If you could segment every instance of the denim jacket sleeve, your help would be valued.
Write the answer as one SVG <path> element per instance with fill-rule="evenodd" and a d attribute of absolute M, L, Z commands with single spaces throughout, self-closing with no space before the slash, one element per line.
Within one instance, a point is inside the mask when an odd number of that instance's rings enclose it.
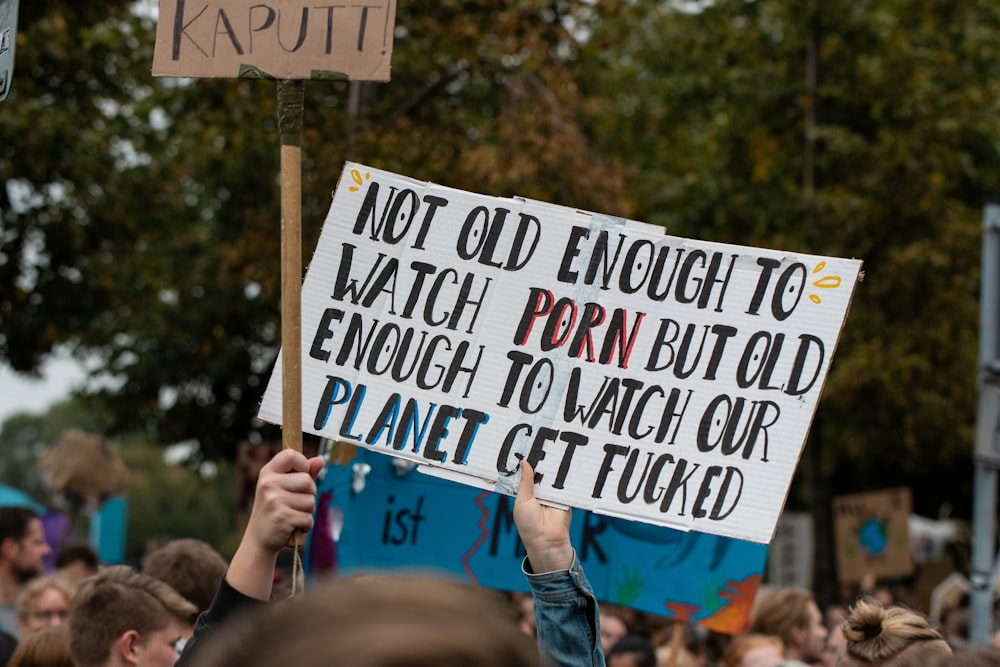
<path fill-rule="evenodd" d="M 592 588 L 584 573 L 581 565 L 575 555 L 570 569 L 540 574 L 532 573 L 527 559 L 523 560 L 522 568 L 531 588 L 533 598 L 539 649 L 543 665 L 547 667 L 604 667 L 605 661 L 600 642 L 598 604 Z"/>

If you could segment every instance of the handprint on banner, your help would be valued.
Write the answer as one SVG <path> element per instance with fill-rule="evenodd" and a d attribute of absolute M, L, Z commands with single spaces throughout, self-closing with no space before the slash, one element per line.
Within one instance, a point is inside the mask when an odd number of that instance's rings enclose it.
<path fill-rule="evenodd" d="M 615 581 L 616 593 L 616 598 L 621 605 L 629 606 L 639 599 L 645 585 L 645 580 L 642 576 L 640 566 L 625 566 L 623 569 L 623 578 Z"/>

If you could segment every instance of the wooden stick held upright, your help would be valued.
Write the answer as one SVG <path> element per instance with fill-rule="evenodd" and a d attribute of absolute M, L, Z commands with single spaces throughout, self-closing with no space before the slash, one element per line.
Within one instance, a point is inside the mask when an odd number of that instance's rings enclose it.
<path fill-rule="evenodd" d="M 301 239 L 301 145 L 304 96 L 304 82 L 300 80 L 279 80 L 277 86 L 277 112 L 281 143 L 280 165 L 281 173 L 281 325 L 282 359 L 282 448 L 302 452 L 301 325 L 302 244 Z M 298 547 L 305 546 L 305 533 L 297 532 L 291 536 L 288 545 L 295 548 L 298 556 Z"/>
<path fill-rule="evenodd" d="M 281 331 L 283 374 L 282 378 L 283 448 L 302 452 L 301 383 L 301 266 L 302 262 L 301 227 L 301 145 L 304 87 L 301 80 L 280 80 L 277 86 L 278 115 L 281 143 Z"/>
<path fill-rule="evenodd" d="M 670 646 L 671 653 L 669 658 L 668 667 L 674 667 L 678 664 L 683 644 L 683 628 L 680 621 L 675 621 L 673 625 Z"/>

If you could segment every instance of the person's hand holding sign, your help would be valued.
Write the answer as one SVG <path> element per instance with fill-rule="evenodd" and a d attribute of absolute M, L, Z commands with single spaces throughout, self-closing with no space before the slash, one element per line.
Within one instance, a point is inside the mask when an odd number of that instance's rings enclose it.
<path fill-rule="evenodd" d="M 283 450 L 273 457 L 262 469 L 259 476 L 251 515 L 242 541 L 230 564 L 226 577 L 230 585 L 248 597 L 264 600 L 270 599 L 273 575 L 278 553 L 284 548 L 291 535 L 296 531 L 308 532 L 312 528 L 316 489 L 315 478 L 322 467 L 322 460 L 318 458 L 308 459 L 300 453 L 290 450 Z"/>
<path fill-rule="evenodd" d="M 534 469 L 523 459 L 520 463 L 521 477 L 513 512 L 514 520 L 528 556 L 528 560 L 534 573 L 544 573 L 570 569 L 573 562 L 574 554 L 569 533 L 571 514 L 569 510 L 543 505 L 534 495 Z"/>

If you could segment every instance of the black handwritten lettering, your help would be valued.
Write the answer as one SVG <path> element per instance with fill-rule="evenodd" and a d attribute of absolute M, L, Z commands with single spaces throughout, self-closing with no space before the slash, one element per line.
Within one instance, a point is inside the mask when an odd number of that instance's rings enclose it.
<path fill-rule="evenodd" d="M 658 505 L 657 509 L 660 513 L 687 516 L 689 500 L 691 501 L 690 515 L 697 519 L 721 520 L 732 514 L 742 494 L 743 482 L 742 472 L 736 467 L 710 466 L 704 469 L 702 464 L 673 456 L 667 453 L 643 452 L 638 448 L 614 443 L 604 443 L 605 455 L 598 472 L 592 494 L 592 498 L 601 498 L 609 481 L 616 486 L 616 499 L 625 506 L 639 499 L 646 505 Z M 716 487 L 713 482 L 721 476 L 723 482 Z M 711 512 L 705 508 L 708 502 L 713 502 Z M 620 459 L 625 462 L 621 468 L 615 465 Z M 668 476 L 665 485 L 660 481 Z"/>
<path fill-rule="evenodd" d="M 514 350 L 507 352 L 507 357 L 512 362 L 505 381 L 498 404 L 502 407 L 507 407 L 519 383 L 521 371 L 527 365 L 532 364 L 519 393 L 518 407 L 523 414 L 535 414 L 544 406 L 549 397 L 555 373 L 553 362 L 547 358 L 542 358 L 534 364 L 532 355 Z"/>
<path fill-rule="evenodd" d="M 477 206 L 469 212 L 458 234 L 456 249 L 458 256 L 465 260 L 475 259 L 481 264 L 514 272 L 524 267 L 532 256 L 538 244 L 541 232 L 540 222 L 537 217 L 521 213 L 517 227 L 509 240 L 504 234 L 507 217 L 512 211 L 499 207 L 495 209 L 491 219 L 489 209 L 484 206 Z M 496 258 L 498 248 L 503 244 L 511 245 L 505 260 Z M 526 241 L 530 245 L 524 250 Z"/>
<path fill-rule="evenodd" d="M 517 468 L 517 464 L 511 461 L 512 457 L 515 461 L 526 460 L 535 471 L 534 482 L 539 485 L 545 478 L 545 474 L 539 469 L 541 463 L 546 457 L 546 444 L 556 442 L 557 438 L 566 445 L 559 463 L 553 488 L 563 488 L 570 469 L 574 453 L 578 447 L 586 446 L 588 439 L 585 435 L 572 432 L 563 432 L 547 427 L 538 427 L 537 430 L 529 424 L 518 424 L 508 432 L 499 450 L 497 462 L 497 471 L 504 475 L 512 475 Z M 522 436 L 531 438 L 527 455 L 515 451 L 515 447 Z"/>
<path fill-rule="evenodd" d="M 354 305 L 371 308 L 382 295 L 388 302 L 388 313 L 412 320 L 420 300 L 424 300 L 424 307 L 419 310 L 421 320 L 431 327 L 442 326 L 450 330 L 456 330 L 465 322 L 465 333 L 473 333 L 492 280 L 489 276 L 481 278 L 472 273 L 460 274 L 450 267 L 437 274 L 429 288 L 425 288 L 427 276 L 437 273 L 437 268 L 429 263 L 418 261 L 411 262 L 406 268 L 413 272 L 413 276 L 399 282 L 400 266 L 398 258 L 379 253 L 362 281 L 352 274 L 355 246 L 344 242 L 341 247 L 341 260 L 330 298 L 337 301 L 347 300 Z M 402 311 L 397 308 L 397 294 L 405 290 Z M 398 282 L 409 283 L 409 288 L 398 288 Z M 438 308 L 440 302 L 446 305 L 443 312 Z"/>
<path fill-rule="evenodd" d="M 398 546 L 407 543 L 415 545 L 418 539 L 418 530 L 420 522 L 428 517 L 421 512 L 425 496 L 418 496 L 415 506 L 412 510 L 408 508 L 400 509 L 393 508 L 395 500 L 390 494 L 387 500 L 388 508 L 385 513 L 383 522 L 382 545 L 390 544 Z"/>
<path fill-rule="evenodd" d="M 773 290 L 771 301 L 771 313 L 776 321 L 782 321 L 788 318 L 796 308 L 804 291 L 807 272 L 805 265 L 800 262 L 795 262 L 782 271 Z M 762 257 L 757 259 L 757 264 L 762 268 L 753 296 L 746 312 L 752 315 L 758 315 L 761 307 L 769 289 L 771 278 L 775 270 L 781 267 L 781 262 L 775 259 Z M 785 302 L 790 296 L 791 302 Z"/>
<path fill-rule="evenodd" d="M 218 8 L 213 15 L 206 13 L 210 7 L 206 3 L 190 16 L 186 16 L 187 0 L 177 0 L 171 38 L 171 60 L 181 61 L 183 46 L 187 42 L 206 58 L 229 54 L 250 55 L 273 44 L 287 53 L 298 53 L 310 44 L 322 45 L 322 52 L 329 55 L 333 52 L 337 38 L 353 36 L 353 49 L 359 53 L 364 52 L 370 14 L 378 5 L 315 5 L 292 7 L 260 3 L 249 5 L 244 13 L 236 9 Z M 334 10 L 340 10 L 337 14 L 344 29 L 335 31 Z M 219 36 L 225 36 L 223 43 L 219 43 Z M 311 9 L 320 17 L 314 19 Z M 205 37 L 210 34 L 210 46 Z M 198 25 L 212 21 L 212 25 Z"/>
<path fill-rule="evenodd" d="M 723 394 L 714 398 L 708 405 L 700 422 L 696 438 L 698 451 L 709 452 L 718 447 L 723 455 L 728 456 L 741 451 L 743 459 L 749 459 L 759 438 L 763 440 L 763 450 L 761 461 L 767 462 L 769 436 L 768 429 L 776 423 L 781 413 L 778 404 L 772 401 L 759 400 L 748 401 L 742 397 L 733 398 Z M 749 411 L 745 418 L 743 413 L 749 402 Z"/>
<path fill-rule="evenodd" d="M 672 250 L 667 244 L 654 244 L 649 239 L 631 238 L 626 234 L 619 232 L 616 239 L 612 240 L 610 231 L 602 230 L 597 233 L 589 249 L 589 258 L 581 256 L 585 249 L 581 247 L 584 240 L 590 240 L 590 230 L 576 225 L 571 231 L 556 274 L 560 282 L 575 283 L 581 279 L 574 262 L 578 258 L 587 260 L 582 282 L 586 285 L 598 284 L 603 291 L 615 287 L 624 294 L 635 294 L 645 288 L 647 297 L 653 301 L 663 301 L 671 297 L 679 304 L 695 304 L 698 309 L 713 307 L 715 312 L 722 312 L 724 300 L 738 255 L 732 254 L 728 258 L 721 252 L 709 253 L 701 249 L 689 250 L 683 247 Z"/>
<path fill-rule="evenodd" d="M 367 227 L 370 240 L 374 241 L 383 240 L 393 245 L 397 244 L 407 236 L 422 204 L 426 203 L 427 207 L 412 245 L 413 249 L 423 249 L 423 244 L 432 222 L 439 209 L 448 205 L 448 200 L 437 196 L 427 195 L 420 199 L 413 190 L 406 189 L 400 190 L 390 185 L 387 201 L 379 202 L 381 190 L 378 182 L 374 181 L 369 186 L 357 215 L 352 231 L 354 235 L 362 235 Z M 377 214 L 380 203 L 382 207 L 381 215 Z"/>
<path fill-rule="evenodd" d="M 567 423 L 576 422 L 587 428 L 596 428 L 606 416 L 608 430 L 615 435 L 626 435 L 635 440 L 642 440 L 655 433 L 653 440 L 658 443 L 665 441 L 669 433 L 671 443 L 676 434 L 694 390 L 688 390 L 683 404 L 678 411 L 682 393 L 680 388 L 671 388 L 668 392 L 659 385 L 645 386 L 641 381 L 630 378 L 604 377 L 601 385 L 588 405 L 580 402 L 581 368 L 574 368 L 570 374 L 563 406 L 563 420 Z M 653 414 L 658 416 L 658 421 L 654 422 L 647 417 L 647 408 L 652 409 L 662 402 L 662 408 Z"/>
<path fill-rule="evenodd" d="M 492 528 L 490 532 L 490 543 L 488 551 L 490 556 L 498 556 L 501 539 L 508 536 L 514 536 L 514 545 L 513 554 L 514 558 L 520 559 L 524 557 L 526 553 L 522 543 L 515 531 L 515 525 L 513 519 L 513 513 L 509 496 L 496 494 L 497 504 L 493 516 Z"/>
<path fill-rule="evenodd" d="M 734 327 L 721 324 L 698 326 L 690 322 L 684 329 L 684 335 L 676 349 L 674 344 L 680 334 L 681 324 L 671 318 L 662 318 L 645 369 L 649 371 L 661 371 L 669 368 L 674 376 L 680 379 L 689 379 L 700 367 L 703 353 L 710 341 L 710 334 L 714 340 L 701 377 L 705 380 L 715 380 L 728 341 L 736 335 L 737 331 Z M 701 334 L 696 341 L 696 335 L 700 328 Z M 666 358 L 661 361 L 661 355 Z"/>

